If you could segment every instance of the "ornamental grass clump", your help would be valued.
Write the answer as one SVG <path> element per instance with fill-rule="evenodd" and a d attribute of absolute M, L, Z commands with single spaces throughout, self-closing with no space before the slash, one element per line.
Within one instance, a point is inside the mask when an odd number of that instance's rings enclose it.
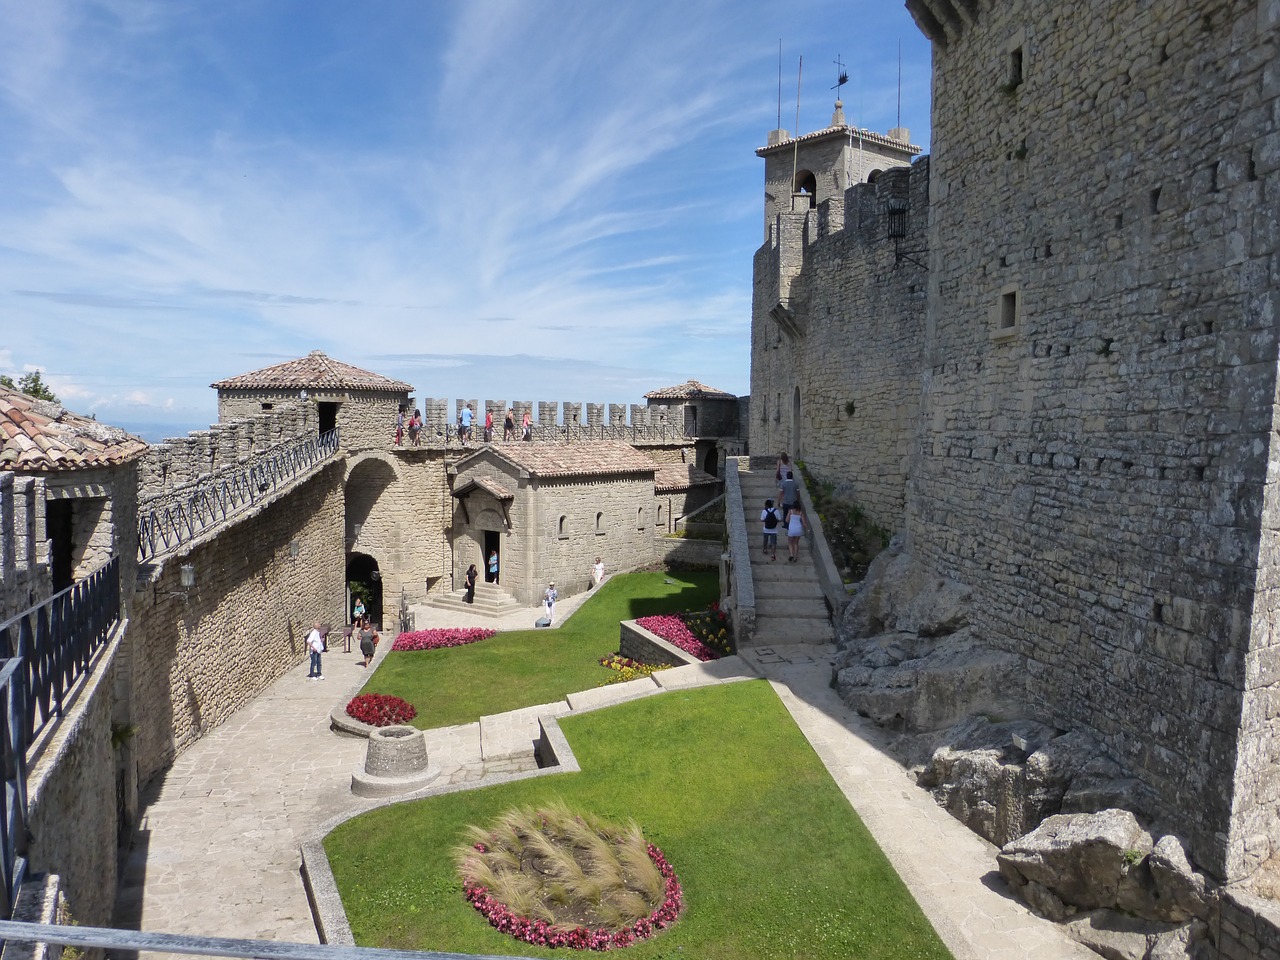
<path fill-rule="evenodd" d="M 640 828 L 633 822 L 618 826 L 589 815 L 575 814 L 560 802 L 533 809 L 517 809 L 506 812 L 486 827 L 468 826 L 466 843 L 455 848 L 453 855 L 467 899 L 496 929 L 529 943 L 550 947 L 603 950 L 631 945 L 674 923 L 682 909 L 682 891 L 673 870 L 658 849 L 645 841 Z"/>
<path fill-rule="evenodd" d="M 496 635 L 496 630 L 485 628 L 438 628 L 402 633 L 398 635 L 392 647 L 392 651 L 419 651 L 462 646 L 480 641 Z"/>
<path fill-rule="evenodd" d="M 417 716 L 417 710 L 413 705 L 396 696 L 370 693 L 357 695 L 347 704 L 346 713 L 358 721 L 376 727 L 405 724 Z"/>

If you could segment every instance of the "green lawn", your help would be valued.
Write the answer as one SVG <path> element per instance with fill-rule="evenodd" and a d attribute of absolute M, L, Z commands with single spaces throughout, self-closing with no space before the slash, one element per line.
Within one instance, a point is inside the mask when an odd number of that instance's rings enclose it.
<path fill-rule="evenodd" d="M 571 807 L 612 819 L 634 818 L 673 865 L 684 887 L 686 912 L 676 926 L 625 952 L 637 960 L 773 958 L 900 960 L 941 960 L 949 954 L 766 681 L 750 681 L 665 694 L 562 720 L 562 727 L 581 764 L 582 773 L 551 776 L 385 807 L 343 824 L 324 841 L 358 945 L 538 957 L 570 955 L 522 943 L 495 932 L 465 900 L 447 853 L 468 823 L 484 823 L 505 810 L 559 798 Z"/>
<path fill-rule="evenodd" d="M 362 690 L 402 697 L 419 710 L 413 725 L 423 730 L 476 721 L 479 717 L 563 699 L 567 694 L 593 688 L 610 677 L 610 670 L 599 665 L 598 659 L 618 651 L 619 621 L 647 615 L 704 609 L 718 598 L 718 573 L 701 571 L 677 573 L 643 573 L 616 575 L 558 628 L 509 632 L 463 647 L 426 651 L 390 652 Z"/>

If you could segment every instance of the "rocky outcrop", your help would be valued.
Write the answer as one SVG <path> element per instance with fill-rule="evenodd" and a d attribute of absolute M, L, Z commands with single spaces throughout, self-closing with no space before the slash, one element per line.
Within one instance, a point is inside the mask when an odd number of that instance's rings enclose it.
<path fill-rule="evenodd" d="M 902 731 L 913 732 L 942 729 L 972 714 L 1016 716 L 1023 711 L 1018 698 L 1021 659 L 986 646 L 968 626 L 969 588 L 919 569 L 896 536 L 889 547 L 873 562 L 864 581 L 847 608 L 838 632 L 839 651 L 834 667 L 834 686 L 849 706 L 878 723 Z"/>

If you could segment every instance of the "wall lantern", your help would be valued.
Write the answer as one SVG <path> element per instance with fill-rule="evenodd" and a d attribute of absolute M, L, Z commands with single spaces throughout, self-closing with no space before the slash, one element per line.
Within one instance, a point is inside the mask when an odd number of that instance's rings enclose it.
<path fill-rule="evenodd" d="M 289 541 L 289 555 L 291 559 L 296 559 L 300 553 L 300 543 L 296 538 Z"/>
<path fill-rule="evenodd" d="M 353 540 L 359 538 L 362 530 L 362 524 L 358 523 L 355 523 L 352 528 L 353 532 L 352 536 Z"/>
<path fill-rule="evenodd" d="M 185 589 L 189 589 L 195 586 L 196 580 L 196 572 L 193 564 L 188 563 L 180 565 L 180 584 Z"/>

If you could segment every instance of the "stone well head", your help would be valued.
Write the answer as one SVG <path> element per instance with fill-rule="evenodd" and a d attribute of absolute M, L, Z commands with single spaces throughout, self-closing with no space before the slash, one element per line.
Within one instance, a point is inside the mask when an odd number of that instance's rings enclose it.
<path fill-rule="evenodd" d="M 372 777 L 395 778 L 407 777 L 426 770 L 428 766 L 428 759 L 425 732 L 406 725 L 395 725 L 375 729 L 370 732 L 364 768 L 365 773 Z"/>

